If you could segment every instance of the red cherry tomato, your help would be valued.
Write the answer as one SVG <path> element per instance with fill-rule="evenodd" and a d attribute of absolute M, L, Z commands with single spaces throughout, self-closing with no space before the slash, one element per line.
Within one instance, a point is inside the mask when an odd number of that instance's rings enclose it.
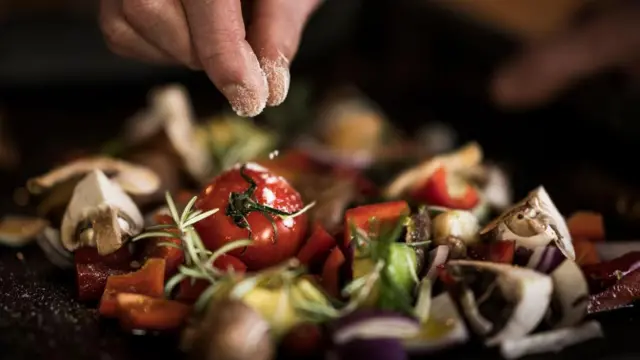
<path fill-rule="evenodd" d="M 203 211 L 219 208 L 217 213 L 195 224 L 195 227 L 207 248 L 215 250 L 230 242 L 249 238 L 253 239 L 253 245 L 243 249 L 237 249 L 229 253 L 242 261 L 249 270 L 258 270 L 275 265 L 289 258 L 294 257 L 302 245 L 306 231 L 308 218 L 305 213 L 294 216 L 281 217 L 276 212 L 293 214 L 303 210 L 304 205 L 300 195 L 285 179 L 254 163 L 231 169 L 215 178 L 203 191 L 194 206 Z"/>

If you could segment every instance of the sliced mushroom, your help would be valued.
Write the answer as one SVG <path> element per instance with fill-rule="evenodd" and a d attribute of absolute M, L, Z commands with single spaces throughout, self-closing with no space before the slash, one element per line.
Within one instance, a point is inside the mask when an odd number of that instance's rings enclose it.
<path fill-rule="evenodd" d="M 472 142 L 454 152 L 441 155 L 432 158 L 416 166 L 405 171 L 395 178 L 384 190 L 384 195 L 388 198 L 397 198 L 419 187 L 425 179 L 429 178 L 437 169 L 443 166 L 450 170 L 455 172 L 470 167 L 478 165 L 482 160 L 482 150 L 476 142 Z"/>
<path fill-rule="evenodd" d="M 550 277 L 529 269 L 503 264 L 479 261 L 455 260 L 447 263 L 447 269 L 458 285 L 454 291 L 456 297 L 464 314 L 473 330 L 479 335 L 486 338 L 485 343 L 490 346 L 498 344 L 505 340 L 518 339 L 533 331 L 543 319 L 550 304 L 553 287 L 553 283 Z"/>
<path fill-rule="evenodd" d="M 60 231 L 51 227 L 47 227 L 37 236 L 36 240 L 39 246 L 42 250 L 49 261 L 56 266 L 62 268 L 72 268 L 74 265 L 74 261 L 73 254 L 62 246 L 60 235 Z"/>
<path fill-rule="evenodd" d="M 120 248 L 129 237 L 138 233 L 143 228 L 143 216 L 133 201 L 118 184 L 109 180 L 104 173 L 99 170 L 94 170 L 77 184 L 62 221 L 61 232 L 61 242 L 67 250 L 73 251 L 82 246 L 94 246 L 102 256 L 113 252 Z"/>
<path fill-rule="evenodd" d="M 453 240 L 458 239 L 462 241 L 464 245 L 472 245 L 478 242 L 479 239 L 478 232 L 480 228 L 477 217 L 470 212 L 462 210 L 449 210 L 436 216 L 433 221 L 433 237 L 436 245 L 452 245 Z"/>
<path fill-rule="evenodd" d="M 572 243 L 572 239 L 564 219 L 555 206 L 544 187 L 540 186 L 529 193 L 527 197 L 518 203 L 487 225 L 480 233 L 494 240 L 515 240 L 517 245 L 532 249 L 554 243 L 568 259 L 575 260 L 575 251 Z"/>
<path fill-rule="evenodd" d="M 212 162 L 205 145 L 196 135 L 192 107 L 187 90 L 182 85 L 172 84 L 152 90 L 149 94 L 149 107 L 133 116 L 126 127 L 141 132 L 145 135 L 132 137 L 125 134 L 130 145 L 139 145 L 149 142 L 153 142 L 157 135 L 164 133 L 172 149 L 178 156 L 188 174 L 197 181 L 203 183 L 209 180 L 212 170 Z"/>
<path fill-rule="evenodd" d="M 0 243 L 7 246 L 18 247 L 24 246 L 41 234 L 48 225 L 48 221 L 38 218 L 18 216 L 5 216 L 0 222 Z"/>
<path fill-rule="evenodd" d="M 27 189 L 33 194 L 40 194 L 53 187 L 68 181 L 73 181 L 82 176 L 92 171 L 97 170 L 107 174 L 113 174 L 113 181 L 117 183 L 122 189 L 128 193 L 136 195 L 143 195 L 150 194 L 158 190 L 160 183 L 158 176 L 152 171 L 145 167 L 132 164 L 124 161 L 106 157 L 90 157 L 77 160 L 55 169 L 44 175 L 28 180 L 27 185 Z"/>

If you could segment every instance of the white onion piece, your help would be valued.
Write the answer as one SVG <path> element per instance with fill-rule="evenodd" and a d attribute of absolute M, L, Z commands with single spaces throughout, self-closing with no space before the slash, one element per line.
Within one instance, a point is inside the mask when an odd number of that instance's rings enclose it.
<path fill-rule="evenodd" d="M 404 340 L 405 349 L 409 352 L 416 354 L 428 353 L 459 344 L 466 342 L 469 338 L 469 334 L 465 324 L 451 296 L 447 293 L 442 293 L 431 300 L 428 323 L 433 322 L 447 327 L 448 331 L 443 332 L 440 336 L 427 338 L 423 336 L 419 336 L 409 339 Z"/>
<path fill-rule="evenodd" d="M 437 267 L 446 263 L 449 255 L 450 250 L 448 246 L 444 245 L 440 245 L 434 249 L 429 252 L 429 265 L 428 270 L 426 273 L 425 278 L 430 280 L 433 284 L 437 277 Z"/>
<path fill-rule="evenodd" d="M 450 210 L 436 216 L 433 220 L 433 235 L 434 243 L 438 245 L 442 245 L 446 244 L 446 239 L 451 236 L 461 239 L 466 245 L 471 245 L 475 243 L 479 240 L 479 235 L 480 227 L 477 218 L 471 212 L 462 210 Z"/>
<path fill-rule="evenodd" d="M 473 267 L 481 271 L 490 271 L 497 275 L 496 282 L 505 296 L 514 306 L 512 314 L 506 324 L 495 334 L 484 342 L 489 346 L 498 344 L 507 339 L 516 339 L 524 336 L 533 331 L 542 320 L 549 306 L 553 288 L 551 277 L 529 269 L 505 264 L 500 264 L 483 261 L 456 260 L 448 262 L 448 266 Z"/>
<path fill-rule="evenodd" d="M 432 290 L 432 282 L 428 278 L 424 278 L 421 282 L 418 288 L 418 292 L 416 304 L 414 308 L 414 312 L 420 323 L 424 323 L 428 320 L 430 311 L 431 304 Z"/>
<path fill-rule="evenodd" d="M 500 351 L 503 357 L 507 359 L 516 359 L 528 355 L 550 352 L 558 352 L 569 346 L 604 336 L 600 324 L 596 321 L 590 321 L 578 327 L 567 328 L 539 333 L 519 339 L 512 339 L 503 341 L 500 345 Z"/>

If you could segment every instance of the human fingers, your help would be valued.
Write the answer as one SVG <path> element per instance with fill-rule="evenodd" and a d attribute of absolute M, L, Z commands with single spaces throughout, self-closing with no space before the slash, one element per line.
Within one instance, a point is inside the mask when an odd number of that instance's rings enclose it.
<path fill-rule="evenodd" d="M 161 49 L 181 63 L 189 67 L 194 68 L 198 68 L 198 62 L 191 45 L 189 28 L 185 14 L 180 0 L 125 0 L 122 4 L 122 12 L 124 17 L 135 30 L 150 43 Z"/>
<path fill-rule="evenodd" d="M 122 4 L 120 0 L 100 0 L 99 25 L 104 36 L 107 45 L 111 51 L 121 56 L 132 58 L 149 62 L 167 64 L 174 63 L 174 60 L 168 55 L 147 41 L 131 27 L 125 19 L 122 12 Z"/>
<path fill-rule="evenodd" d="M 269 95 L 266 105 L 273 106 L 281 104 L 286 98 L 290 82 L 289 65 L 297 51 L 303 30 L 309 16 L 318 6 L 321 0 L 264 0 L 256 2 L 253 17 L 254 21 L 249 30 L 249 41 L 257 55 L 266 76 L 269 87 Z"/>
<path fill-rule="evenodd" d="M 245 29 L 239 0 L 182 0 L 196 52 L 201 65 L 218 89 L 226 96 L 235 112 L 241 116 L 255 116 L 262 112 L 266 104 L 268 93 L 268 87 L 266 79 L 255 54 L 245 39 Z"/>
<path fill-rule="evenodd" d="M 529 107 L 538 105 L 550 100 L 577 81 L 600 70 L 624 65 L 631 61 L 640 59 L 640 7 L 634 7 L 605 14 L 581 27 L 574 29 L 548 41 L 532 46 L 496 73 L 491 89 L 494 100 L 499 104 L 506 107 Z"/>

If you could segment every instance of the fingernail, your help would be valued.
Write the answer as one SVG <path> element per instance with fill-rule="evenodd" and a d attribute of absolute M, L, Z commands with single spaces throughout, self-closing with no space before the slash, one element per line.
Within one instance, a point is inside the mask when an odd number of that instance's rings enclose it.
<path fill-rule="evenodd" d="M 272 106 L 280 105 L 286 98 L 289 90 L 290 82 L 289 62 L 283 54 L 279 53 L 279 57 L 275 60 L 266 58 L 262 58 L 260 62 L 268 83 L 269 91 L 269 95 L 267 101 L 267 105 Z"/>
<path fill-rule="evenodd" d="M 233 110 L 238 116 L 245 117 L 253 117 L 259 115 L 264 109 L 266 105 L 266 97 L 262 94 L 260 90 L 240 84 L 236 84 L 225 87 L 222 91 L 228 100 Z"/>

